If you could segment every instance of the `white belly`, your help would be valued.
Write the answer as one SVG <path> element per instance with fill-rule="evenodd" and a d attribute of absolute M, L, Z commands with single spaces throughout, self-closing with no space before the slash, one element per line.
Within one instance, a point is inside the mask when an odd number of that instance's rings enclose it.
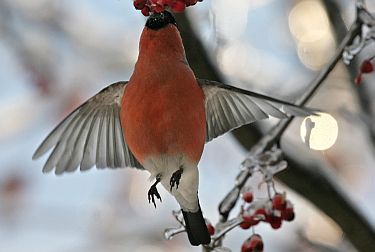
<path fill-rule="evenodd" d="M 150 179 L 155 179 L 156 177 L 160 177 L 160 181 L 164 188 L 174 196 L 184 211 L 195 212 L 198 210 L 198 192 L 199 176 L 197 166 L 197 164 L 191 162 L 185 159 L 183 155 L 171 155 L 153 156 L 146 158 L 143 165 L 151 174 Z M 170 192 L 170 180 L 173 173 L 180 169 L 181 166 L 183 170 L 178 188 L 178 190 L 175 185 Z"/>

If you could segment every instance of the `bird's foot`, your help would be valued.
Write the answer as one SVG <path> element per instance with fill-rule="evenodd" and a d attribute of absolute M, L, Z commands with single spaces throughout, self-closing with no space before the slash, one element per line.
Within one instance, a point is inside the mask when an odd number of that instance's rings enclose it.
<path fill-rule="evenodd" d="M 175 185 L 177 190 L 180 182 L 181 176 L 183 172 L 183 168 L 181 166 L 177 171 L 173 173 L 170 179 L 170 190 L 171 192 L 173 188 Z"/>
<path fill-rule="evenodd" d="M 155 195 L 156 197 L 156 198 L 160 200 L 161 203 L 162 201 L 161 197 L 157 189 L 156 185 L 160 182 L 160 178 L 157 178 L 156 182 L 151 186 L 148 192 L 148 200 L 150 204 L 152 200 L 152 204 L 153 203 L 155 208 L 156 208 Z"/>

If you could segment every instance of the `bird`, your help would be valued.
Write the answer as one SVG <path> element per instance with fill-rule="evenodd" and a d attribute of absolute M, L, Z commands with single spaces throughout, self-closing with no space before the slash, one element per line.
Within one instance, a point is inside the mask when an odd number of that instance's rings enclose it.
<path fill-rule="evenodd" d="M 288 102 L 226 84 L 215 81 L 196 78 L 186 58 L 184 47 L 175 18 L 169 11 L 149 15 L 140 37 L 138 58 L 129 81 L 119 81 L 108 86 L 79 106 L 55 127 L 36 150 L 33 156 L 34 161 L 52 149 L 43 167 L 43 172 L 54 171 L 57 175 L 78 170 L 85 171 L 95 166 L 99 168 L 113 168 L 132 167 L 149 172 L 153 183 L 148 191 L 147 200 L 156 207 L 155 199 L 162 200 L 157 188 L 159 182 L 176 199 L 181 208 L 189 241 L 194 246 L 209 244 L 211 240 L 199 202 L 198 195 L 199 174 L 198 165 L 206 143 L 231 130 L 258 120 L 274 117 L 282 119 L 291 116 L 307 116 L 313 113 L 310 109 L 298 106 Z"/>

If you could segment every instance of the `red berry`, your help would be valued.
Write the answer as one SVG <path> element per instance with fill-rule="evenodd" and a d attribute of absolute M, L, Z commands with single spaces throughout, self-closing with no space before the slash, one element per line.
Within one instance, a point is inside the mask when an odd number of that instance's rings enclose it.
<path fill-rule="evenodd" d="M 253 252 L 253 250 L 250 246 L 250 243 L 246 241 L 242 244 L 241 251 L 242 252 Z"/>
<path fill-rule="evenodd" d="M 175 12 L 180 13 L 178 12 L 183 12 L 185 10 L 186 6 L 185 2 L 181 0 L 176 0 L 176 2 L 174 2 L 171 6 L 172 10 Z"/>
<path fill-rule="evenodd" d="M 141 11 L 144 17 L 145 16 L 147 16 L 145 17 L 150 16 L 150 10 L 151 12 L 150 7 L 149 9 L 146 5 L 146 7 L 144 7 Z"/>
<path fill-rule="evenodd" d="M 257 209 L 254 213 L 253 215 L 254 221 L 261 222 L 259 221 L 270 222 L 270 217 L 273 215 L 269 213 L 264 209 L 262 207 L 261 209 Z M 257 222 L 256 224 L 258 224 Z"/>
<path fill-rule="evenodd" d="M 252 226 L 253 226 L 258 224 L 264 217 L 262 215 L 254 213 L 251 217 L 250 215 L 250 218 L 247 219 L 248 223 L 249 221 Z"/>
<path fill-rule="evenodd" d="M 294 220 L 295 216 L 294 210 L 293 207 L 288 207 L 281 212 L 281 217 L 283 220 L 290 221 Z"/>
<path fill-rule="evenodd" d="M 134 0 L 133 4 L 136 9 L 141 10 L 145 7 L 146 1 L 147 0 Z"/>
<path fill-rule="evenodd" d="M 250 228 L 252 226 L 250 222 L 247 222 L 243 221 L 240 225 L 241 228 L 245 230 Z"/>
<path fill-rule="evenodd" d="M 281 210 L 285 209 L 286 205 L 285 195 L 281 194 L 276 194 L 272 199 L 272 207 L 277 210 Z"/>
<path fill-rule="evenodd" d="M 282 219 L 279 217 L 272 216 L 269 223 L 270 223 L 271 227 L 274 229 L 279 229 L 281 227 L 282 223 Z"/>
<path fill-rule="evenodd" d="M 258 209 L 254 212 L 254 216 L 265 217 L 266 217 L 267 213 L 265 209 L 264 208 L 260 208 Z"/>
<path fill-rule="evenodd" d="M 251 222 L 252 220 L 252 216 L 247 214 L 243 214 L 242 217 L 244 222 Z"/>
<path fill-rule="evenodd" d="M 162 1 L 164 5 L 166 5 L 171 6 L 173 2 L 173 0 L 164 0 Z"/>
<path fill-rule="evenodd" d="M 361 73 L 370 73 L 374 71 L 374 67 L 371 61 L 370 60 L 367 60 L 363 61 L 363 62 L 361 66 Z"/>
<path fill-rule="evenodd" d="M 248 239 L 244 242 L 241 248 L 241 252 L 262 252 L 264 247 L 262 239 L 260 235 L 256 234 L 254 234 Z"/>
<path fill-rule="evenodd" d="M 250 239 L 250 245 L 252 248 L 254 252 L 259 252 L 263 251 L 263 246 L 264 248 L 263 242 L 261 236 L 254 234 Z"/>
<path fill-rule="evenodd" d="M 164 11 L 164 6 L 159 4 L 156 4 L 153 9 L 155 11 L 153 12 L 160 13 Z"/>
<path fill-rule="evenodd" d="M 240 225 L 241 228 L 243 229 L 247 229 L 258 224 L 260 221 L 259 217 L 255 215 L 248 215 L 246 214 L 242 216 L 243 220 L 243 221 Z"/>
<path fill-rule="evenodd" d="M 271 223 L 272 221 L 272 215 L 266 215 L 265 220 L 264 218 L 264 222 Z"/>
<path fill-rule="evenodd" d="M 243 193 L 242 197 L 245 202 L 250 203 L 253 201 L 253 193 L 249 191 L 248 191 L 244 193 Z"/>
<path fill-rule="evenodd" d="M 208 232 L 211 236 L 215 234 L 215 229 L 212 224 L 207 224 L 207 226 Z"/>
<path fill-rule="evenodd" d="M 186 1 L 186 6 L 190 6 L 194 5 L 199 1 L 197 0 L 186 0 L 185 3 Z"/>
<path fill-rule="evenodd" d="M 260 219 L 257 219 L 259 218 L 253 216 L 251 222 L 250 222 L 252 226 L 253 226 L 257 225 L 260 221 Z"/>
<path fill-rule="evenodd" d="M 241 228 L 245 230 L 249 229 L 251 226 L 251 224 L 247 222 L 242 222 L 240 225 Z"/>

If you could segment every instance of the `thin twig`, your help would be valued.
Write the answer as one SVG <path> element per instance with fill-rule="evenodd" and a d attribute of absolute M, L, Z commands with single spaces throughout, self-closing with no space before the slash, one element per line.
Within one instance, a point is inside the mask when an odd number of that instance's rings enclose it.
<path fill-rule="evenodd" d="M 345 49 L 361 31 L 361 25 L 362 23 L 360 19 L 357 19 L 351 27 L 342 41 L 331 60 L 327 64 L 320 72 L 317 77 L 313 80 L 306 91 L 301 98 L 297 100 L 296 104 L 302 106 L 314 95 L 316 91 L 322 84 L 331 71 L 332 71 L 338 62 L 342 58 L 342 54 Z M 261 139 L 257 144 L 252 147 L 247 157 L 253 157 L 262 153 L 270 149 L 276 144 L 278 144 L 282 135 L 293 120 L 295 118 L 293 117 L 288 118 L 288 119 L 281 121 L 263 137 Z M 245 183 L 236 184 L 234 188 L 226 195 L 229 195 L 239 192 Z M 221 213 L 221 217 L 220 221 L 225 222 L 228 218 L 230 211 L 234 208 L 235 204 L 233 206 L 225 215 Z M 244 173 L 242 170 L 240 174 L 246 174 L 243 179 L 245 182 L 251 175 L 251 173 Z M 360 11 L 362 9 L 357 9 Z"/>

